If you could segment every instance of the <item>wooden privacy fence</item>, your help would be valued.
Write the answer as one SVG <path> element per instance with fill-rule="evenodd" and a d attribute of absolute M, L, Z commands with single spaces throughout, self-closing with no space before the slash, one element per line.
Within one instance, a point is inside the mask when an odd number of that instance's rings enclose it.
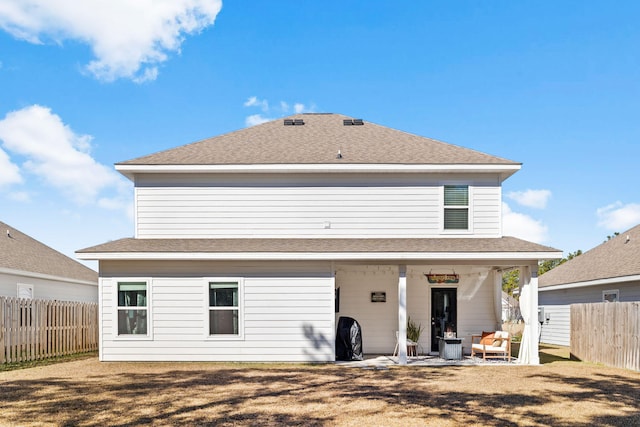
<path fill-rule="evenodd" d="M 640 371 L 640 303 L 636 302 L 612 303 L 571 304 L 571 322 L 570 345 L 571 356 L 580 360 L 604 364 L 610 366 Z"/>
<path fill-rule="evenodd" d="M 98 305 L 93 303 L 67 302 L 0 297 L 0 363 L 8 363 L 23 362 L 98 350 Z"/>

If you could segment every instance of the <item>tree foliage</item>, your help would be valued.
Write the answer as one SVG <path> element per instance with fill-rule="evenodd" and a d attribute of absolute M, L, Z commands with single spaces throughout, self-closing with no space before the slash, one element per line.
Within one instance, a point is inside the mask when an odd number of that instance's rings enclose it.
<path fill-rule="evenodd" d="M 502 290 L 512 297 L 513 295 L 513 291 L 519 288 L 519 269 L 513 269 L 503 274 L 502 281 Z M 562 264 L 578 256 L 582 255 L 582 250 L 577 250 L 577 251 L 570 253 L 565 258 L 554 260 L 548 260 L 540 263 L 538 267 L 538 275 L 541 275 Z"/>
<path fill-rule="evenodd" d="M 562 264 L 584 253 L 580 250 L 576 251 L 568 254 L 567 257 L 557 260 L 548 260 L 543 262 L 539 264 L 538 274 L 541 275 Z"/>
<path fill-rule="evenodd" d="M 519 269 L 513 269 L 503 274 L 502 281 L 502 290 L 508 294 L 508 295 L 513 296 L 513 291 L 519 287 Z"/>

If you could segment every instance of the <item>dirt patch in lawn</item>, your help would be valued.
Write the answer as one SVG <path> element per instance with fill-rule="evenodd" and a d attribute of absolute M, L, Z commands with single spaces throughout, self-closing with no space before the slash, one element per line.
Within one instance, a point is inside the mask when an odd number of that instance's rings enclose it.
<path fill-rule="evenodd" d="M 0 373 L 0 425 L 77 425 L 81 426 L 188 425 L 386 425 L 432 425 L 437 426 L 474 425 L 529 426 L 640 425 L 640 373 L 567 360 L 559 349 L 555 359 L 540 366 L 489 366 L 393 367 L 389 369 L 365 369 L 332 365 L 181 363 L 100 363 L 95 358 Z"/>

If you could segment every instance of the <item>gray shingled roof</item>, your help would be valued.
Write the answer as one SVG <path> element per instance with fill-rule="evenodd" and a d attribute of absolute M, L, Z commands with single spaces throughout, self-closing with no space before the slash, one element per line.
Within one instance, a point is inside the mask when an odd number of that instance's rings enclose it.
<path fill-rule="evenodd" d="M 441 253 L 457 252 L 464 253 L 509 252 L 543 252 L 556 253 L 561 252 L 556 249 L 511 237 L 500 238 L 417 238 L 413 239 L 393 238 L 349 239 L 335 238 L 323 239 L 319 238 L 305 239 L 246 239 L 144 239 L 126 238 L 106 243 L 77 251 L 80 254 L 103 253 L 176 253 L 186 252 L 201 253 L 250 253 L 254 252 L 267 253 L 343 253 L 347 252 L 364 253 L 404 253 L 408 252 Z"/>
<path fill-rule="evenodd" d="M 0 221 L 0 268 L 36 273 L 81 281 L 98 282 L 98 274 L 93 270 L 6 224 Z M 5 233 L 9 230 L 10 236 Z"/>
<path fill-rule="evenodd" d="M 640 275 L 640 224 L 613 238 L 575 258 L 547 272 L 539 277 L 539 286 L 544 287 L 563 284 L 583 282 L 629 276 Z"/>
<path fill-rule="evenodd" d="M 494 165 L 521 165 L 515 162 L 476 151 L 367 122 L 358 126 L 343 126 L 343 120 L 352 118 L 339 114 L 298 114 L 285 119 L 303 119 L 304 125 L 284 126 L 284 118 L 153 154 L 122 162 L 116 165 L 229 165 L 284 164 L 429 164 Z M 341 159 L 336 158 L 339 149 L 342 155 Z"/>

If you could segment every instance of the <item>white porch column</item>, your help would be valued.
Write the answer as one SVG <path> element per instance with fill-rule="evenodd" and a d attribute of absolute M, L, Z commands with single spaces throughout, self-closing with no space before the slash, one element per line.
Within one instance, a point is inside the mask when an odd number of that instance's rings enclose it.
<path fill-rule="evenodd" d="M 537 266 L 520 267 L 520 310 L 525 322 L 525 326 L 520 347 L 518 362 L 522 364 L 535 365 L 539 365 L 539 349 L 538 340 L 539 334 L 538 313 L 538 289 Z"/>
<path fill-rule="evenodd" d="M 406 309 L 407 305 L 406 298 L 406 265 L 399 265 L 398 297 L 398 363 L 401 365 L 407 365 L 407 359 L 407 314 Z"/>

